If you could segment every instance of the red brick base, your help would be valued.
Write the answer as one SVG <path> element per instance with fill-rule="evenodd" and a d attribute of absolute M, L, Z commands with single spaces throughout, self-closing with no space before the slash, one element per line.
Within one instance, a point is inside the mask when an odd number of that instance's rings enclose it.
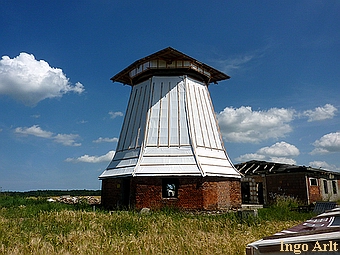
<path fill-rule="evenodd" d="M 106 208 L 123 208 L 121 207 L 140 209 L 145 207 L 154 209 L 158 209 L 166 207 L 171 207 L 192 210 L 227 210 L 233 208 L 239 208 L 241 205 L 241 193 L 240 180 L 236 179 L 217 177 L 182 177 L 176 178 L 178 181 L 178 194 L 176 198 L 164 198 L 162 195 L 162 180 L 167 178 L 153 177 L 128 177 L 124 178 L 115 178 L 102 180 L 102 205 Z"/>

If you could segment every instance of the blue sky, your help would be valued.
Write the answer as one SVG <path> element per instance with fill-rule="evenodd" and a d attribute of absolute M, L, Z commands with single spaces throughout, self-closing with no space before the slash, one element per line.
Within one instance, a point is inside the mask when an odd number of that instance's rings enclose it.
<path fill-rule="evenodd" d="M 101 184 L 98 177 L 107 166 L 115 151 L 131 87 L 111 82 L 110 78 L 136 60 L 169 46 L 230 75 L 231 79 L 209 86 L 212 99 L 228 154 L 234 163 L 255 159 L 318 167 L 331 170 L 340 171 L 340 60 L 340 2 L 336 0 L 318 1 L 309 0 L 298 1 L 101 1 L 1 1 L 0 18 L 0 184 L 1 190 L 71 189 L 100 189 Z"/>

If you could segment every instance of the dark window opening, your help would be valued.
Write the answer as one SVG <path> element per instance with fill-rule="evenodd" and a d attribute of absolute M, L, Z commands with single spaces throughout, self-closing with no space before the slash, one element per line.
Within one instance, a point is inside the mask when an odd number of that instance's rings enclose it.
<path fill-rule="evenodd" d="M 162 182 L 162 197 L 165 198 L 177 198 L 178 196 L 178 191 L 179 183 L 178 179 L 168 178 L 170 179 L 163 179 Z"/>
<path fill-rule="evenodd" d="M 333 194 L 337 194 L 337 182 L 336 181 L 332 181 L 332 184 Z"/>
<path fill-rule="evenodd" d="M 317 186 L 317 179 L 313 178 L 308 179 L 310 180 L 310 185 L 313 186 Z"/>
<path fill-rule="evenodd" d="M 248 182 L 241 182 L 241 189 L 242 199 L 242 203 L 246 204 L 250 204 L 250 183 Z"/>
<path fill-rule="evenodd" d="M 327 180 L 323 180 L 324 190 L 325 194 L 328 194 L 328 189 Z"/>

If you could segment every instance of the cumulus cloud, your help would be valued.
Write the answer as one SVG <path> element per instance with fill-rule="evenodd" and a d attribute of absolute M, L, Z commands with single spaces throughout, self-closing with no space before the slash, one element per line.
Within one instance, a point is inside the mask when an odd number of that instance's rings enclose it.
<path fill-rule="evenodd" d="M 317 154 L 323 154 L 336 152 L 340 152 L 340 130 L 339 132 L 331 133 L 327 134 L 323 136 L 318 140 L 317 140 L 312 144 L 316 147 L 315 148 L 311 153 L 312 155 Z"/>
<path fill-rule="evenodd" d="M 34 125 L 31 127 L 18 127 L 15 129 L 15 133 L 21 134 L 24 135 L 32 135 L 37 137 L 46 138 L 52 138 L 53 134 L 52 132 L 42 130 L 38 125 Z"/>
<path fill-rule="evenodd" d="M 340 170 L 337 166 L 328 164 L 327 162 L 323 161 L 312 161 L 314 162 L 309 162 L 309 165 L 312 167 L 317 168 L 321 168 L 327 170 L 335 171 L 336 170 Z"/>
<path fill-rule="evenodd" d="M 45 60 L 36 60 L 33 54 L 21 53 L 18 56 L 12 59 L 4 55 L 0 61 L 0 94 L 7 95 L 29 106 L 34 106 L 40 101 L 49 98 L 61 97 L 65 93 L 72 92 L 80 94 L 84 91 L 84 87 L 79 81 L 73 86 L 61 69 L 51 67 Z"/>
<path fill-rule="evenodd" d="M 81 143 L 76 143 L 76 141 L 75 140 L 79 138 L 79 135 L 75 134 L 58 134 L 53 137 L 53 138 L 55 142 L 60 143 L 66 146 L 81 146 Z"/>
<path fill-rule="evenodd" d="M 114 112 L 110 111 L 109 114 L 111 119 L 114 119 L 119 116 L 123 116 L 124 114 L 121 112 Z"/>
<path fill-rule="evenodd" d="M 293 130 L 289 123 L 293 120 L 295 112 L 293 109 L 276 108 L 272 108 L 266 111 L 253 111 L 251 107 L 241 106 L 243 107 L 237 108 L 227 107 L 221 112 L 217 114 L 217 117 L 222 135 L 225 140 L 230 142 L 249 143 L 257 143 L 272 138 L 276 139 L 284 136 Z"/>
<path fill-rule="evenodd" d="M 296 161 L 291 157 L 295 157 L 299 155 L 300 153 L 297 147 L 283 141 L 282 142 L 278 142 L 271 146 L 261 148 L 255 153 L 246 154 L 242 155 L 235 159 L 236 160 L 240 162 L 242 162 L 252 160 L 258 160 L 275 162 L 279 163 L 292 164 L 296 164 Z"/>
<path fill-rule="evenodd" d="M 308 122 L 325 120 L 327 119 L 331 119 L 336 115 L 334 114 L 338 111 L 337 108 L 330 104 L 327 104 L 322 107 L 317 107 L 313 110 L 308 110 L 303 112 L 303 116 L 309 117 L 308 118 Z"/>
<path fill-rule="evenodd" d="M 118 138 L 114 137 L 115 138 L 105 138 L 99 137 L 98 139 L 93 141 L 95 143 L 110 142 L 118 142 Z"/>
<path fill-rule="evenodd" d="M 256 153 L 248 153 L 250 154 L 245 154 L 240 156 L 234 159 L 239 162 L 244 162 L 254 160 L 265 161 L 267 156 Z"/>
<path fill-rule="evenodd" d="M 15 129 L 15 133 L 18 134 L 26 136 L 30 135 L 42 138 L 50 139 L 57 143 L 61 143 L 62 145 L 69 146 L 79 146 L 82 144 L 76 142 L 76 139 L 79 139 L 79 135 L 75 134 L 54 134 L 53 132 L 42 130 L 39 125 L 34 125 L 30 127 L 18 127 Z"/>
<path fill-rule="evenodd" d="M 115 153 L 115 151 L 110 151 L 106 154 L 101 156 L 90 156 L 86 154 L 77 158 L 68 158 L 64 161 L 68 162 L 79 163 L 79 162 L 92 163 L 110 162 L 112 159 Z"/>
<path fill-rule="evenodd" d="M 282 142 L 278 142 L 273 145 L 269 147 L 264 147 L 258 150 L 257 153 L 274 157 L 278 157 L 278 156 L 282 157 L 293 156 L 298 156 L 300 153 L 297 147 L 283 141 Z"/>

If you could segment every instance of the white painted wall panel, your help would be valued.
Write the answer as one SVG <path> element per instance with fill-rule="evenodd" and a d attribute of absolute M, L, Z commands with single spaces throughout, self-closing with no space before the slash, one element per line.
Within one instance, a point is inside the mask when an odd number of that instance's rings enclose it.
<path fill-rule="evenodd" d="M 207 123 L 206 114 L 208 113 L 204 112 L 204 104 L 206 103 L 204 99 L 204 95 L 205 93 L 204 89 L 205 85 L 197 85 L 196 88 L 197 108 L 198 106 L 199 119 L 200 125 L 202 130 L 203 144 L 205 147 L 211 147 L 211 143 L 209 138 L 212 136 L 212 133 L 210 132 L 209 131 Z"/>
<path fill-rule="evenodd" d="M 241 177 L 239 173 L 235 171 L 233 167 L 223 167 L 202 165 L 203 172 L 208 176 L 221 176 L 228 177 L 239 178 Z"/>
<path fill-rule="evenodd" d="M 100 178 L 108 178 L 117 176 L 131 176 L 134 170 L 134 167 L 125 167 L 127 168 L 122 168 L 108 169 L 103 172 L 99 177 Z"/>
<path fill-rule="evenodd" d="M 170 89 L 169 98 L 169 103 L 170 101 L 169 110 L 169 145 L 178 146 L 179 146 L 179 107 L 178 96 L 177 81 L 173 82 L 170 83 L 169 91 Z"/>
<path fill-rule="evenodd" d="M 160 103 L 161 91 L 159 84 L 157 84 L 153 79 L 152 84 L 152 92 L 151 105 L 149 121 L 147 128 L 148 135 L 147 140 L 147 144 L 154 145 L 158 146 L 159 128 Z"/>
<path fill-rule="evenodd" d="M 213 149 L 201 147 L 197 147 L 196 150 L 197 155 L 199 156 L 214 157 L 218 158 L 222 158 L 226 159 L 226 155 L 224 151 L 224 150 Z"/>
<path fill-rule="evenodd" d="M 136 147 L 136 143 L 138 131 L 140 117 L 142 108 L 140 104 L 143 93 L 143 87 L 139 85 L 136 89 L 136 93 L 135 95 L 133 107 L 131 115 L 131 119 L 129 123 L 126 140 L 124 145 L 124 149 L 125 148 L 131 149 Z"/>
<path fill-rule="evenodd" d="M 181 80 L 178 84 L 178 89 L 177 89 L 179 104 L 178 102 L 179 108 L 179 117 L 178 115 L 179 122 L 179 126 L 180 146 L 192 144 L 190 143 L 189 130 L 188 115 L 187 104 L 187 100 L 188 100 L 186 96 L 185 84 L 184 80 Z"/>
<path fill-rule="evenodd" d="M 117 151 L 120 151 L 124 149 L 124 145 L 127 132 L 128 124 L 130 117 L 132 108 L 133 100 L 130 99 L 132 99 L 135 92 L 132 88 L 131 94 L 130 92 L 130 97 L 126 112 L 125 117 L 124 115 L 124 120 L 122 128 L 120 135 L 120 137 L 117 146 Z"/>
<path fill-rule="evenodd" d="M 188 165 L 178 166 L 167 165 L 163 166 L 144 166 L 146 167 L 141 166 L 135 171 L 134 175 L 137 176 L 189 176 L 187 175 L 194 176 L 201 176 L 201 174 L 199 170 L 196 165 Z"/>
<path fill-rule="evenodd" d="M 218 133 L 218 128 L 213 107 L 212 106 L 210 103 L 210 96 L 207 88 L 205 88 L 205 92 L 206 91 L 204 95 L 205 101 L 204 110 L 209 132 L 211 134 L 210 136 L 211 148 L 223 149 L 222 148 L 219 134 Z"/>
<path fill-rule="evenodd" d="M 169 119 L 168 108 L 169 104 L 168 99 L 169 88 L 167 80 L 163 80 L 160 84 L 161 92 L 160 103 L 159 128 L 159 136 L 158 145 L 161 146 L 167 146 L 168 144 L 168 117 Z"/>
<path fill-rule="evenodd" d="M 196 162 L 193 156 L 178 156 L 174 157 L 168 156 L 162 156 L 152 157 L 144 156 L 141 161 L 141 165 L 165 165 L 163 164 L 170 165 L 185 165 L 187 164 L 196 165 Z"/>
<path fill-rule="evenodd" d="M 108 168 L 109 169 L 117 168 L 130 167 L 134 167 L 137 163 L 138 162 L 138 158 L 128 158 L 130 159 L 113 160 L 110 164 Z"/>
<path fill-rule="evenodd" d="M 140 148 L 136 148 L 138 149 L 133 150 L 117 151 L 115 152 L 114 159 L 122 159 L 127 158 L 138 157 L 140 153 Z"/>
<path fill-rule="evenodd" d="M 189 120 L 191 130 L 191 134 L 193 141 L 196 146 L 204 146 L 203 140 L 203 136 L 201 126 L 199 114 L 198 109 L 198 105 L 197 98 L 195 94 L 196 92 L 196 88 L 195 83 L 188 79 L 187 78 L 186 84 L 186 88 L 188 100 L 188 104 Z"/>
<path fill-rule="evenodd" d="M 125 116 L 119 141 L 117 147 L 117 151 L 140 147 L 142 142 L 144 138 L 145 124 L 148 108 L 149 101 L 150 87 L 150 79 L 144 82 L 133 87 Z"/>
<path fill-rule="evenodd" d="M 193 155 L 193 152 L 191 147 L 189 146 L 183 146 L 179 147 L 145 147 L 143 155 L 149 156 L 148 155 L 152 156 L 157 155 L 170 155 L 174 156 L 189 155 Z"/>
<path fill-rule="evenodd" d="M 145 93 L 142 106 L 142 114 L 140 117 L 140 126 L 138 129 L 138 134 L 139 132 L 138 138 L 138 142 L 137 140 L 138 147 L 142 146 L 143 142 L 144 142 L 146 129 L 146 124 L 148 116 L 149 106 L 150 108 L 151 89 L 151 83 L 149 80 L 145 85 Z"/>
<path fill-rule="evenodd" d="M 208 89 L 207 87 L 206 89 L 206 103 L 208 111 L 208 117 L 209 117 L 212 128 L 213 138 L 214 136 L 216 148 L 213 145 L 213 148 L 224 150 L 222 137 L 220 133 L 218 124 L 215 113 L 214 109 L 210 96 Z"/>
<path fill-rule="evenodd" d="M 201 165 L 207 165 L 216 166 L 227 167 L 231 167 L 231 166 L 230 162 L 226 159 L 217 158 L 203 157 L 199 157 L 199 162 L 200 160 Z"/>

